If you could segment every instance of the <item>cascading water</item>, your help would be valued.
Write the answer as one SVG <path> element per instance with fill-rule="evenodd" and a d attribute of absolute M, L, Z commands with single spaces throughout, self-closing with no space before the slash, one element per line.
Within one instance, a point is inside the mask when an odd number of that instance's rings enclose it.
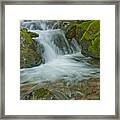
<path fill-rule="evenodd" d="M 30 31 L 38 33 L 40 37 L 37 39 L 38 42 L 44 46 L 44 50 L 45 50 L 43 54 L 44 60 L 45 58 L 45 63 L 46 63 L 56 58 L 58 57 L 56 56 L 68 54 L 72 53 L 72 49 L 71 49 L 67 40 L 65 37 L 64 32 L 62 30 L 58 29 L 54 30 L 44 30 L 46 31 L 36 30 L 32 31 L 32 30 Z"/>
<path fill-rule="evenodd" d="M 39 34 L 39 36 L 37 39 L 38 42 L 44 46 L 44 50 L 43 57 L 45 60 L 45 64 L 42 64 L 36 67 L 30 68 L 21 69 L 20 74 L 20 79 L 21 84 L 26 83 L 38 83 L 44 81 L 64 80 L 68 80 L 72 81 L 79 80 L 83 80 L 88 78 L 93 77 L 99 76 L 99 68 L 94 67 L 86 62 L 87 58 L 88 60 L 89 58 L 83 56 L 80 51 L 80 48 L 76 40 L 74 38 L 72 41 L 70 46 L 67 40 L 63 31 L 59 29 L 48 29 L 47 25 L 48 23 L 41 21 L 37 23 L 36 24 L 33 28 L 27 26 L 31 26 L 32 23 L 33 25 L 33 21 L 32 21 L 25 24 L 24 22 L 23 26 L 28 28 L 31 31 L 35 32 Z M 35 29 L 34 31 L 34 28 L 42 28 L 40 29 Z"/>

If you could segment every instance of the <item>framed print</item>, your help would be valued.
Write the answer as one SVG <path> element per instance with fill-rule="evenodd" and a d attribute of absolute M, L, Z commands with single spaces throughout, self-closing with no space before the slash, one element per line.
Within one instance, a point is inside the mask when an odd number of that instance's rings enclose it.
<path fill-rule="evenodd" d="M 1 64 L 1 118 L 6 119 L 72 119 L 119 119 L 119 46 L 119 2 L 116 0 L 112 1 L 70 1 L 9 1 L 4 1 L 0 4 L 2 9 L 1 16 Z"/>

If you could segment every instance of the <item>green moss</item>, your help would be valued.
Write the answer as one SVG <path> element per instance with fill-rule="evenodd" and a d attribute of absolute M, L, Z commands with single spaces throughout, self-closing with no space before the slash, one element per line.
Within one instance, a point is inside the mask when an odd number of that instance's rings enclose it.
<path fill-rule="evenodd" d="M 87 21 L 80 24 L 77 24 L 76 35 L 76 39 L 79 40 L 80 40 L 84 33 L 85 32 L 92 21 Z"/>
<path fill-rule="evenodd" d="M 51 93 L 50 92 L 48 89 L 40 88 L 36 90 L 35 91 L 35 96 L 37 96 L 37 98 L 41 98 L 46 96 Z"/>
<path fill-rule="evenodd" d="M 84 21 L 80 20 L 82 21 L 78 20 L 75 20 L 77 21 L 72 21 L 70 22 L 69 20 L 69 23 L 65 29 L 64 28 L 66 35 L 66 36 L 70 41 L 72 38 L 76 38 L 78 41 L 82 36 L 83 34 L 86 30 L 90 24 L 90 23 L 94 21 L 88 20 Z"/>
<path fill-rule="evenodd" d="M 69 23 L 65 29 L 66 36 L 70 43 L 73 37 L 74 38 L 78 41 L 78 42 L 80 45 L 82 49 L 82 51 L 81 51 L 83 55 L 88 56 L 95 58 L 99 58 L 100 54 L 100 45 L 99 47 L 100 43 L 100 21 L 98 20 L 89 20 L 85 21 L 75 21 L 69 22 Z"/>
<path fill-rule="evenodd" d="M 92 41 L 90 46 L 89 44 L 88 51 L 88 52 L 92 53 L 96 58 L 101 57 L 99 56 L 100 54 L 100 36 L 98 36 L 93 40 Z"/>
<path fill-rule="evenodd" d="M 39 35 L 37 33 L 29 32 L 28 31 L 26 28 L 24 28 L 20 30 L 20 68 L 27 68 L 39 65 L 39 63 L 40 65 L 42 61 L 41 54 L 37 49 L 38 45 L 37 41 L 34 40 L 33 37 L 38 37 Z"/>
<path fill-rule="evenodd" d="M 41 57 L 39 57 L 39 53 L 38 53 L 32 49 L 30 48 L 23 48 L 25 49 L 21 48 L 20 52 L 21 50 L 20 59 L 21 57 L 20 62 L 21 68 L 28 68 L 39 65 L 42 61 L 41 62 Z"/>
<path fill-rule="evenodd" d="M 31 44 L 32 43 L 32 39 L 26 28 L 24 28 L 20 30 L 20 40 L 24 42 L 25 43 L 30 43 Z"/>
<path fill-rule="evenodd" d="M 97 20 L 95 20 L 91 22 L 86 30 L 83 35 L 81 39 L 81 41 L 86 40 L 90 40 L 95 38 L 93 38 L 96 34 L 97 32 L 97 35 L 100 30 L 100 22 Z"/>
<path fill-rule="evenodd" d="M 93 20 L 95 21 L 91 22 L 87 29 L 84 33 L 80 40 L 80 43 L 82 47 L 82 53 L 87 56 L 90 56 L 94 58 L 99 58 L 100 56 L 100 21 L 98 20 Z M 86 46 L 85 44 L 86 42 Z"/>

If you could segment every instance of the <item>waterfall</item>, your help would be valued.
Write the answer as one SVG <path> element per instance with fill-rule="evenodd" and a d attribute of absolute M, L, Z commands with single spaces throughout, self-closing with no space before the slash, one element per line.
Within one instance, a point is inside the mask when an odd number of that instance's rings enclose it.
<path fill-rule="evenodd" d="M 38 30 L 34 30 L 34 32 L 38 33 L 39 35 L 39 39 L 38 37 L 37 41 L 44 46 L 44 50 L 45 50 L 43 54 L 43 56 L 45 60 L 45 62 L 47 62 L 51 61 L 56 58 L 58 57 L 56 56 L 68 54 L 72 52 L 69 44 L 65 36 L 63 31 L 59 29 L 55 29 L 57 30 L 42 30 L 44 31 Z M 32 31 L 33 33 L 33 30 L 31 30 Z"/>
<path fill-rule="evenodd" d="M 52 21 L 48 20 L 50 21 L 46 20 L 32 20 L 28 21 L 22 21 L 21 20 L 20 25 L 23 29 L 23 27 L 28 29 L 31 30 L 49 30 L 47 29 L 51 30 L 49 29 L 54 29 L 55 26 L 59 27 L 59 21 Z"/>
<path fill-rule="evenodd" d="M 99 68 L 94 67 L 86 62 L 86 60 L 90 58 L 88 58 L 81 55 L 81 50 L 79 45 L 75 39 L 72 39 L 71 44 L 69 44 L 69 43 L 65 36 L 64 32 L 60 29 L 52 29 L 60 22 L 42 21 L 31 21 L 27 22 L 21 22 L 21 26 L 29 29 L 29 31 L 35 32 L 39 34 L 39 37 L 35 39 L 40 43 L 38 44 L 42 44 L 44 48 L 43 57 L 45 61 L 45 64 L 42 64 L 36 67 L 30 68 L 21 69 L 20 77 L 21 83 L 29 82 L 32 83 L 38 83 L 44 81 L 63 80 L 70 80 L 70 81 L 87 79 L 91 77 L 99 76 Z"/>
<path fill-rule="evenodd" d="M 81 50 L 79 45 L 77 41 L 73 38 L 71 42 L 71 48 L 73 52 L 81 52 Z"/>

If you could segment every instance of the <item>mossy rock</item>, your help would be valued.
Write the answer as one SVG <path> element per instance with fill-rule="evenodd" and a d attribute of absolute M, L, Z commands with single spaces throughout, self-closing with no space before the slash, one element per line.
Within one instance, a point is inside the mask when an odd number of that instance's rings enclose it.
<path fill-rule="evenodd" d="M 88 53 L 92 55 L 90 56 L 96 57 L 94 58 L 99 58 L 100 56 L 100 36 L 99 35 L 95 37 L 92 41 L 88 48 Z"/>
<path fill-rule="evenodd" d="M 20 57 L 21 58 L 20 61 L 20 67 L 23 68 L 28 68 L 40 65 L 41 63 L 42 62 L 40 57 L 39 56 L 40 54 L 36 52 L 36 51 L 30 48 L 24 48 L 26 49 L 21 48 Z"/>
<path fill-rule="evenodd" d="M 35 37 L 39 37 L 39 34 L 32 32 L 28 32 L 29 35 L 30 33 L 31 38 Z"/>
<path fill-rule="evenodd" d="M 76 24 L 69 24 L 66 29 L 66 35 L 67 39 L 71 40 L 71 39 L 76 37 Z"/>
<path fill-rule="evenodd" d="M 72 40 L 72 38 L 75 38 L 80 39 L 82 36 L 84 32 L 85 32 L 89 25 L 92 21 L 90 20 L 85 21 L 81 20 L 76 20 L 72 21 L 69 21 L 69 24 L 65 26 L 68 26 L 65 28 L 64 29 L 67 39 Z"/>
<path fill-rule="evenodd" d="M 99 20 L 95 20 L 93 21 L 92 21 L 86 29 L 86 30 L 83 35 L 81 39 L 81 41 L 94 39 L 98 34 L 99 36 L 100 28 L 100 24 Z"/>
<path fill-rule="evenodd" d="M 40 89 L 34 90 L 34 94 L 36 98 L 37 96 L 37 99 L 46 97 L 50 95 L 51 93 L 48 89 L 42 88 L 38 88 Z"/>
<path fill-rule="evenodd" d="M 76 24 L 76 41 L 77 39 L 79 43 L 80 41 L 80 40 L 82 37 L 84 33 L 88 28 L 89 26 L 92 22 L 91 20 L 89 21 L 90 20 L 83 22 L 80 24 Z"/>
<path fill-rule="evenodd" d="M 81 53 L 85 55 L 86 56 L 90 56 L 90 57 L 99 59 L 100 57 L 100 21 L 98 20 L 93 21 L 90 25 L 89 25 L 87 29 L 84 33 L 81 39 L 80 40 L 80 44 L 82 48 L 82 49 Z M 85 44 L 86 42 L 86 46 Z"/>
<path fill-rule="evenodd" d="M 87 21 L 83 21 L 79 22 L 81 21 L 70 22 L 65 29 L 65 33 L 68 40 L 69 40 L 69 44 L 73 38 L 75 38 L 81 47 L 82 50 L 81 51 L 82 54 L 86 56 L 90 56 L 90 57 L 99 59 L 100 55 L 100 21 L 98 20 L 85 20 Z"/>
<path fill-rule="evenodd" d="M 25 28 L 24 28 L 20 30 L 20 68 L 28 68 L 40 65 L 42 62 L 42 56 L 40 50 L 37 49 L 40 47 L 38 43 L 38 42 L 33 39 L 34 37 L 38 37 L 39 35 L 37 33 L 31 32 L 27 32 L 29 31 Z"/>

